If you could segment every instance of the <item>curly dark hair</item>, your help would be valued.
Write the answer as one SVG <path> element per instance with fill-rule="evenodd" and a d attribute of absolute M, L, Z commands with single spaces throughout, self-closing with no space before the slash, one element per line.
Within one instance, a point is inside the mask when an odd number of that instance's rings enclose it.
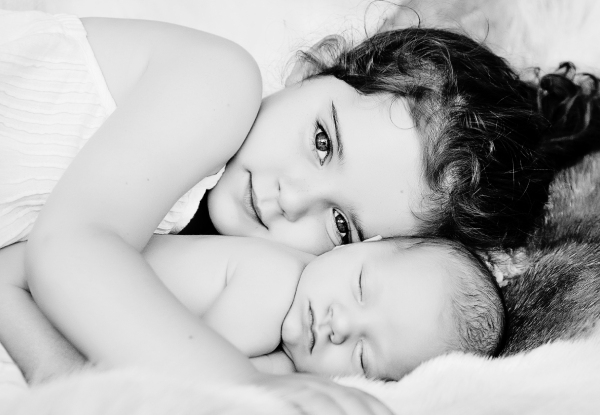
<path fill-rule="evenodd" d="M 591 136 L 598 131 L 598 99 L 596 78 L 590 76 L 585 86 L 576 83 L 573 65 L 563 65 L 559 72 L 531 81 L 522 80 L 506 61 L 481 44 L 464 35 L 445 30 L 422 28 L 409 28 L 378 33 L 352 48 L 340 37 L 329 37 L 299 57 L 311 68 L 305 77 L 332 76 L 347 83 L 362 95 L 386 94 L 406 101 L 423 142 L 424 179 L 429 188 L 422 211 L 416 214 L 421 223 L 417 235 L 454 239 L 476 249 L 504 247 L 508 248 L 522 245 L 540 216 L 548 194 L 548 187 L 555 171 L 597 147 Z"/>

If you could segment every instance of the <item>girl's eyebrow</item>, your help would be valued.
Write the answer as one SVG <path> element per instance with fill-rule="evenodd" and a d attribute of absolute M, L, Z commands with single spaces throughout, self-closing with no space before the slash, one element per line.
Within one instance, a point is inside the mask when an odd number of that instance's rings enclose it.
<path fill-rule="evenodd" d="M 333 101 L 332 100 L 331 107 L 331 117 L 333 121 L 334 128 L 337 152 L 340 163 L 344 162 L 343 140 L 342 138 L 341 131 L 338 120 L 337 111 Z"/>

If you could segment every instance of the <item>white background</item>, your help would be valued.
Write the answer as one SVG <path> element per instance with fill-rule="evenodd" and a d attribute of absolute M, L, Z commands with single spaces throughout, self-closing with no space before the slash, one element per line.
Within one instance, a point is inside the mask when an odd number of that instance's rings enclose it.
<path fill-rule="evenodd" d="M 388 8 L 384 3 L 368 7 L 372 0 L 0 0 L 0 8 L 11 10 L 39 10 L 51 13 L 63 13 L 74 14 L 80 17 L 95 16 L 144 19 L 170 22 L 214 33 L 237 42 L 250 52 L 259 63 L 263 76 L 265 94 L 273 92 L 282 86 L 288 63 L 298 49 L 306 48 L 328 34 L 344 32 L 354 37 L 363 37 L 367 26 L 373 28 Z"/>

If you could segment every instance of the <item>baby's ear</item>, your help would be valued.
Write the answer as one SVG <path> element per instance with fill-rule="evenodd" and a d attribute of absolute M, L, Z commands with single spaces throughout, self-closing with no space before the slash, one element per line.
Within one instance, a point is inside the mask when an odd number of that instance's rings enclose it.
<path fill-rule="evenodd" d="M 299 56 L 296 61 L 290 73 L 285 81 L 285 86 L 287 87 L 296 83 L 300 82 L 309 77 L 316 74 L 325 67 L 331 66 L 334 62 L 345 46 L 345 41 L 340 35 L 329 35 L 324 38 L 311 47 L 305 54 L 309 56 Z M 310 59 L 311 55 L 315 59 Z"/>

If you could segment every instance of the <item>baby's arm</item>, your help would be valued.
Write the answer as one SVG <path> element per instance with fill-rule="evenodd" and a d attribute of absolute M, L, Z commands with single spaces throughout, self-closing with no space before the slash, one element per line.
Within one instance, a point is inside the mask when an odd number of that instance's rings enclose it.
<path fill-rule="evenodd" d="M 281 329 L 283 321 L 293 301 L 299 279 L 303 269 L 312 256 L 269 241 L 256 241 L 246 238 L 240 241 L 246 246 L 240 254 L 233 258 L 230 267 L 231 271 L 227 286 L 203 318 L 209 325 L 231 342 L 248 357 L 256 357 L 271 353 L 278 347 L 281 341 Z"/>
<path fill-rule="evenodd" d="M 144 255 L 161 280 L 184 305 L 248 357 L 262 356 L 274 351 L 280 343 L 281 324 L 293 300 L 298 280 L 305 265 L 313 256 L 264 239 L 224 236 L 162 236 L 153 238 L 144 251 Z"/>
<path fill-rule="evenodd" d="M 36 383 L 44 381 L 57 375 L 67 373 L 83 367 L 85 363 L 85 359 L 52 325 L 42 313 L 34 302 L 28 290 L 25 277 L 24 264 L 25 243 L 18 243 L 0 250 L 0 341 L 22 372 L 28 383 Z"/>

